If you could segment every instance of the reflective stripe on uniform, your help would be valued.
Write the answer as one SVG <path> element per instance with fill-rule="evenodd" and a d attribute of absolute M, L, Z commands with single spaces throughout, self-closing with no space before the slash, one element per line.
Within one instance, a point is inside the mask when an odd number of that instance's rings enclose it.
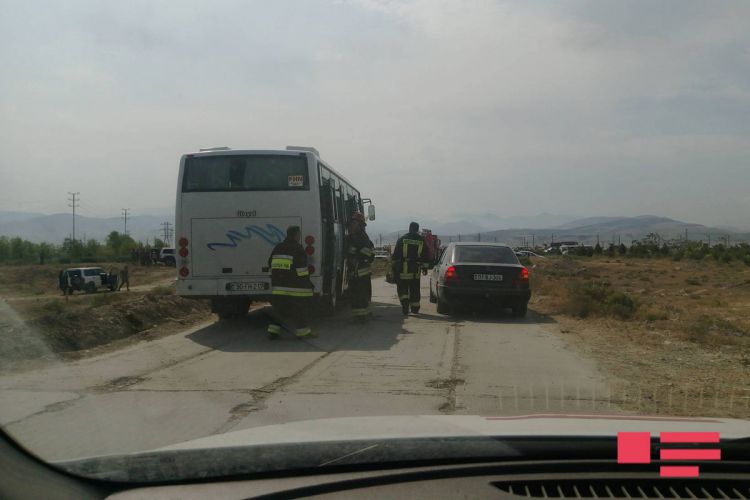
<path fill-rule="evenodd" d="M 348 253 L 352 254 L 356 254 L 357 252 L 356 248 L 352 246 L 352 247 L 349 248 Z"/>
<path fill-rule="evenodd" d="M 406 258 L 408 251 L 408 246 L 413 245 L 417 246 L 417 256 L 421 255 L 423 245 L 423 241 L 419 240 L 404 239 L 402 242 L 403 246 L 402 250 L 403 252 L 404 258 Z"/>
<path fill-rule="evenodd" d="M 369 267 L 362 267 L 364 268 L 360 268 L 357 272 L 357 276 L 360 277 L 370 275 L 371 271 Z"/>
<path fill-rule="evenodd" d="M 409 295 L 407 294 L 403 294 L 405 295 L 400 295 L 399 298 L 401 300 L 407 300 L 409 299 Z"/>
<path fill-rule="evenodd" d="M 420 302 L 412 302 L 410 303 L 411 307 L 419 308 L 418 307 L 420 306 Z"/>
<path fill-rule="evenodd" d="M 409 280 L 417 278 L 419 278 L 419 273 L 402 273 L 399 275 L 399 279 L 405 280 Z"/>
<path fill-rule="evenodd" d="M 360 252 L 367 256 L 370 256 L 374 254 L 373 250 L 367 247 L 364 247 L 360 249 Z"/>
<path fill-rule="evenodd" d="M 309 327 L 305 327 L 296 330 L 295 333 L 297 337 L 304 337 L 309 336 L 312 332 L 310 328 Z"/>
<path fill-rule="evenodd" d="M 296 272 L 298 277 L 302 277 L 309 276 L 309 270 L 307 267 L 304 267 L 300 268 L 296 268 Z"/>
<path fill-rule="evenodd" d="M 312 289 L 306 288 L 300 288 L 286 287 L 274 286 L 272 289 L 272 295 L 282 295 L 298 297 L 312 297 L 313 293 Z"/>
<path fill-rule="evenodd" d="M 271 263 L 271 269 L 276 270 L 291 270 L 293 262 L 293 257 L 285 255 L 273 255 Z"/>
<path fill-rule="evenodd" d="M 369 312 L 367 308 L 353 308 L 351 313 L 355 316 L 365 316 L 369 314 Z"/>
<path fill-rule="evenodd" d="M 276 334 L 281 333 L 282 329 L 280 325 L 274 324 L 269 324 L 267 328 L 267 333 L 274 334 Z"/>

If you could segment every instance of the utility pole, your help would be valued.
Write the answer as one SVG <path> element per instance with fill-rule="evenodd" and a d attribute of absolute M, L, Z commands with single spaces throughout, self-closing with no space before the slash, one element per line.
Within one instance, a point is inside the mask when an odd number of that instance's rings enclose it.
<path fill-rule="evenodd" d="M 687 243 L 688 239 L 688 229 L 686 226 L 685 231 L 685 240 Z"/>
<path fill-rule="evenodd" d="M 711 237 L 710 232 L 708 235 L 707 233 L 708 241 L 708 245 L 710 249 L 711 246 Z"/>
<path fill-rule="evenodd" d="M 70 202 L 68 206 L 72 208 L 73 219 L 72 234 L 72 241 L 75 242 L 75 209 L 80 206 L 79 201 L 80 203 L 80 197 L 79 199 L 80 193 L 78 192 L 68 192 L 69 197 L 68 200 Z"/>
<path fill-rule="evenodd" d="M 596 236 L 597 240 L 597 245 L 601 246 L 600 245 L 600 241 L 598 232 Z"/>
<path fill-rule="evenodd" d="M 535 234 L 532 234 L 532 247 L 535 248 L 536 248 L 535 245 Z"/>
<path fill-rule="evenodd" d="M 128 208 L 122 208 L 121 211 L 122 213 L 122 217 L 124 221 L 124 227 L 123 234 L 126 235 L 128 234 L 127 229 L 127 220 L 129 213 L 130 209 Z"/>
<path fill-rule="evenodd" d="M 171 246 L 170 241 L 171 230 L 170 229 L 171 223 L 169 222 L 164 222 L 160 225 L 162 226 L 163 236 L 163 240 L 166 246 Z"/>
<path fill-rule="evenodd" d="M 481 233 L 478 233 L 478 241 L 481 242 Z"/>

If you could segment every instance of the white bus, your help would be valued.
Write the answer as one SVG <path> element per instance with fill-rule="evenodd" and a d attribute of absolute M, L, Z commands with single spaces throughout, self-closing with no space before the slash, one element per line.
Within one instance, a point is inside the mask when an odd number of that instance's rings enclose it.
<path fill-rule="evenodd" d="M 183 155 L 180 162 L 176 204 L 177 294 L 184 297 L 211 298 L 213 311 L 223 318 L 245 314 L 251 302 L 268 300 L 270 292 L 269 256 L 274 246 L 285 238 L 287 226 L 300 225 L 315 295 L 330 313 L 347 288 L 344 249 L 345 234 L 352 212 L 364 210 L 364 204 L 368 202 L 368 219 L 375 219 L 374 207 L 355 187 L 323 161 L 316 149 L 290 146 L 283 150 L 232 150 L 228 148 L 214 148 Z"/>

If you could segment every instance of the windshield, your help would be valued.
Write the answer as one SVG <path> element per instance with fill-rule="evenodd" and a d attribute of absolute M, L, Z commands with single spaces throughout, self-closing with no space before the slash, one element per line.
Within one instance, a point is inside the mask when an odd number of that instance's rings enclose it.
<path fill-rule="evenodd" d="M 518 260 L 513 250 L 509 247 L 489 246 L 456 246 L 454 257 L 454 262 L 488 263 L 493 264 L 518 264 Z"/>
<path fill-rule="evenodd" d="M 303 190 L 309 189 L 307 158 L 302 155 L 245 155 L 241 156 L 221 155 L 213 156 L 190 157 L 186 159 L 183 180 L 183 192 L 249 191 L 270 191 Z"/>
<path fill-rule="evenodd" d="M 492 452 L 510 436 L 616 438 L 619 431 L 720 432 L 722 437 L 750 437 L 750 1 L 626 0 L 507 1 L 497 0 L 51 1 L 0 0 L 0 430 L 38 458 L 91 476 L 144 483 L 386 461 L 399 440 L 483 437 Z M 439 458 L 438 447 L 410 440 L 415 450 Z M 568 449 L 584 453 L 596 448 L 584 440 Z"/>

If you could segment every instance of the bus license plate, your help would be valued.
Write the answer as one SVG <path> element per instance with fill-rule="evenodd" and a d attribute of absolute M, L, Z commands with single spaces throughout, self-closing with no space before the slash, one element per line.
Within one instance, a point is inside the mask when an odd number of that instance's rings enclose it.
<path fill-rule="evenodd" d="M 228 291 L 262 291 L 267 289 L 267 286 L 265 282 L 248 282 L 240 283 L 234 282 L 236 283 L 228 283 Z"/>
<path fill-rule="evenodd" d="M 479 281 L 502 281 L 503 277 L 503 275 L 493 274 L 474 274 L 472 279 Z"/>

